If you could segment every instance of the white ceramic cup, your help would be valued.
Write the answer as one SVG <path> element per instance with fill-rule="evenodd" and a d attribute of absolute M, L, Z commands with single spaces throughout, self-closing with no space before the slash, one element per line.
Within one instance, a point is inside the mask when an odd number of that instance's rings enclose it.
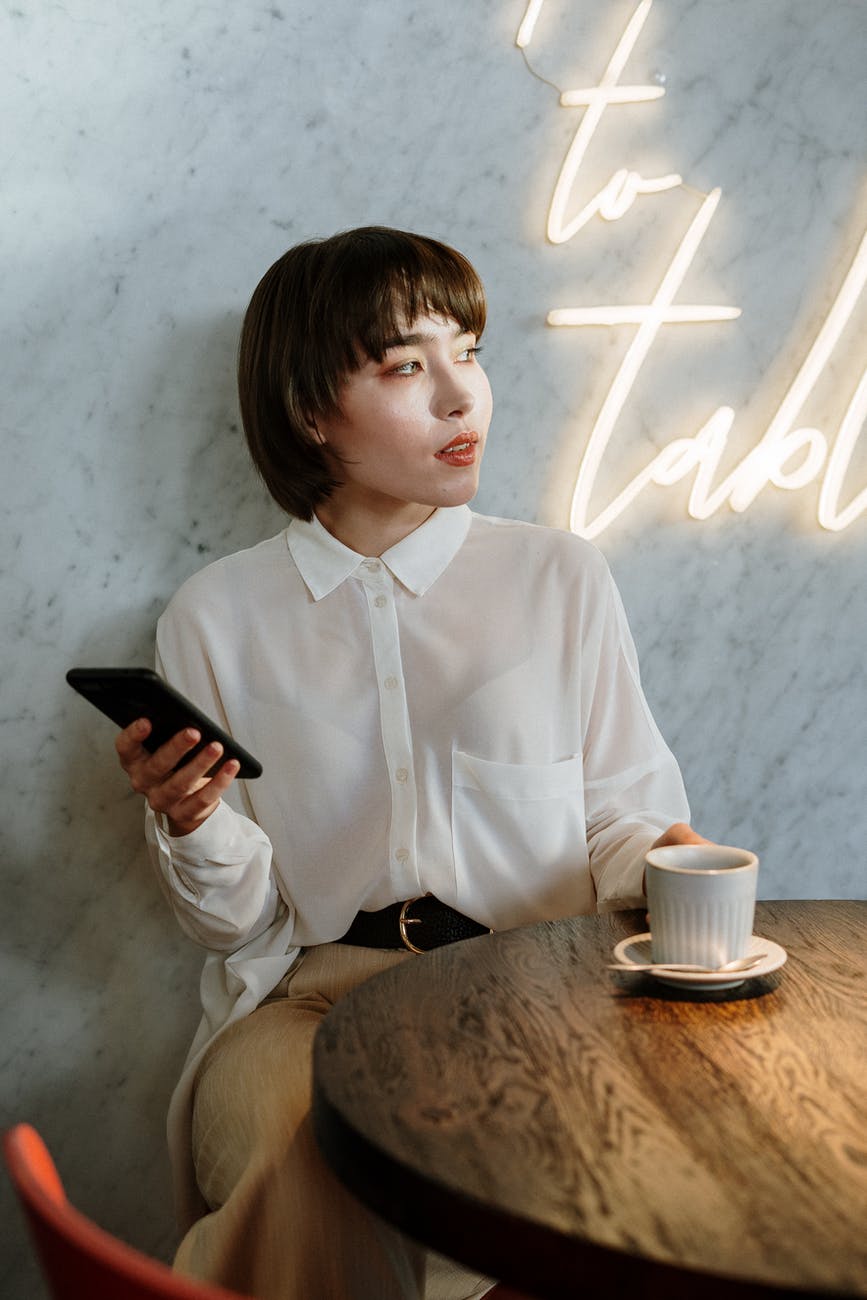
<path fill-rule="evenodd" d="M 679 845 L 653 849 L 646 854 L 646 886 L 650 916 L 652 958 L 654 962 L 688 963 L 716 968 L 747 954 L 753 926 L 757 884 L 758 858 L 753 852 L 733 847 L 709 844 L 705 845 Z"/>

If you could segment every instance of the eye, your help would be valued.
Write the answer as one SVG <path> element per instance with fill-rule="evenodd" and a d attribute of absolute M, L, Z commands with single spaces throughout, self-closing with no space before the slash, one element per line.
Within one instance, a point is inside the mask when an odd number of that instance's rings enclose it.
<path fill-rule="evenodd" d="M 474 360 L 482 350 L 480 345 L 472 345 L 462 349 L 458 356 L 458 361 L 470 362 Z"/>
<path fill-rule="evenodd" d="M 417 373 L 421 368 L 421 364 L 416 360 L 407 360 L 392 368 L 391 373 L 398 375 L 411 375 Z"/>

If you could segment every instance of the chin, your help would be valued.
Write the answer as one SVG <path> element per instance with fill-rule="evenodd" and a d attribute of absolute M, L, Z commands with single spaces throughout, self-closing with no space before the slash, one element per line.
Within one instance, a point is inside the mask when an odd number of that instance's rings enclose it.
<path fill-rule="evenodd" d="M 445 506 L 456 506 L 467 504 L 473 500 L 479 491 L 479 478 L 476 474 L 473 479 L 462 484 L 454 483 L 449 489 L 444 492 L 439 504 Z"/>

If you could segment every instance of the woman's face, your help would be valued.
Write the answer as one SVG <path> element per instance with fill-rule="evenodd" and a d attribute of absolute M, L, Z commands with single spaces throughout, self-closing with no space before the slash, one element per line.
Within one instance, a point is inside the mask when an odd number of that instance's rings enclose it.
<path fill-rule="evenodd" d="M 434 314 L 401 323 L 399 336 L 391 341 L 382 361 L 369 360 L 346 380 L 340 394 L 340 414 L 319 418 L 316 431 L 335 458 L 335 473 L 342 483 L 330 501 L 339 508 L 368 506 L 381 516 L 392 504 L 395 511 L 403 511 L 408 503 L 422 507 L 455 506 L 468 502 L 477 492 L 480 467 L 492 411 L 492 397 L 488 378 L 477 360 L 475 335 L 464 333 L 454 321 Z"/>

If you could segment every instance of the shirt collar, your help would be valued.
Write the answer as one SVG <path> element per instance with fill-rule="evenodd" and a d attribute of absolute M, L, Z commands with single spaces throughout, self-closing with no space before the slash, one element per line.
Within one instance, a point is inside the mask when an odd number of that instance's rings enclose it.
<path fill-rule="evenodd" d="M 416 596 L 422 596 L 445 570 L 463 543 L 469 530 L 472 516 L 468 506 L 437 508 L 427 521 L 378 557 L 400 583 Z M 365 557 L 347 547 L 326 530 L 315 515 L 310 521 L 293 518 L 286 532 L 288 548 L 304 582 L 316 601 L 334 590 L 358 569 Z"/>

